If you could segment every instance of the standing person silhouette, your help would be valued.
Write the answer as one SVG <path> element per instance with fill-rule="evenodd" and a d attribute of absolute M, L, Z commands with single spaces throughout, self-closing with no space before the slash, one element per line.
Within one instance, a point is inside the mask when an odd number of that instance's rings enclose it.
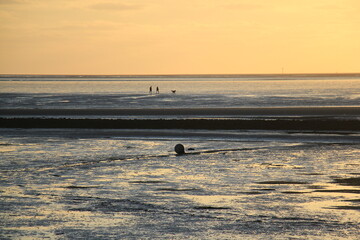
<path fill-rule="evenodd" d="M 159 87 L 157 87 L 156 90 L 156 94 L 159 94 Z"/>
<path fill-rule="evenodd" d="M 150 86 L 149 90 L 149 94 L 152 94 L 152 86 Z"/>

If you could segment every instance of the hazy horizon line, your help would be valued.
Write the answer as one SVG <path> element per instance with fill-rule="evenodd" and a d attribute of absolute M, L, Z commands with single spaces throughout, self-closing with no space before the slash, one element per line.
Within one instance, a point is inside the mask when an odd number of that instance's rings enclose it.
<path fill-rule="evenodd" d="M 45 76 L 43 77 L 50 76 L 75 76 L 79 77 L 86 76 L 120 76 L 118 77 L 124 76 L 128 77 L 132 76 L 136 77 L 139 76 L 143 77 L 150 76 L 263 76 L 272 75 L 295 76 L 299 76 L 304 75 L 313 76 L 317 76 L 334 75 L 332 76 L 341 75 L 360 75 L 360 71 L 358 72 L 349 72 L 337 73 L 339 72 L 333 73 L 326 72 L 320 73 L 229 73 L 209 74 L 205 73 L 193 74 L 178 74 L 174 73 L 170 74 L 40 74 L 27 74 L 21 73 L 23 74 L 9 73 L 10 74 L 0 73 L 1 78 L 2 77 L 7 76 Z"/>

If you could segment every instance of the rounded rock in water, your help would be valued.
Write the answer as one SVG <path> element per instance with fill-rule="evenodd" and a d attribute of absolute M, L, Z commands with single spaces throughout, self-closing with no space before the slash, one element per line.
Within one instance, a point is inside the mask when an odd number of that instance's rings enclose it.
<path fill-rule="evenodd" d="M 175 147 L 175 152 L 180 155 L 183 154 L 185 154 L 185 149 L 183 145 L 181 144 L 177 144 Z"/>

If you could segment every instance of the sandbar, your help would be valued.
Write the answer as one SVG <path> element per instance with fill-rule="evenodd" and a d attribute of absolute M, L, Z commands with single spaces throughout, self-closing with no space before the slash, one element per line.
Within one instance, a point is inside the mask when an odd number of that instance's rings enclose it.
<path fill-rule="evenodd" d="M 329 107 L 265 107 L 243 108 L 179 108 L 135 109 L 66 109 L 0 109 L 0 116 L 49 116 L 120 116 L 152 116 L 156 115 L 161 116 L 212 116 L 216 117 L 221 116 L 360 116 L 360 107 L 354 106 Z"/>

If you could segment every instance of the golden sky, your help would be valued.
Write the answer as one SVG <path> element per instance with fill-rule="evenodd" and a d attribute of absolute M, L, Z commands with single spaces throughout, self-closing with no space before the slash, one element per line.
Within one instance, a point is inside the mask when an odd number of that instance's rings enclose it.
<path fill-rule="evenodd" d="M 0 0 L 0 74 L 165 74 L 281 73 L 282 67 L 286 73 L 315 73 L 360 72 L 360 0 L 354 0 Z"/>

